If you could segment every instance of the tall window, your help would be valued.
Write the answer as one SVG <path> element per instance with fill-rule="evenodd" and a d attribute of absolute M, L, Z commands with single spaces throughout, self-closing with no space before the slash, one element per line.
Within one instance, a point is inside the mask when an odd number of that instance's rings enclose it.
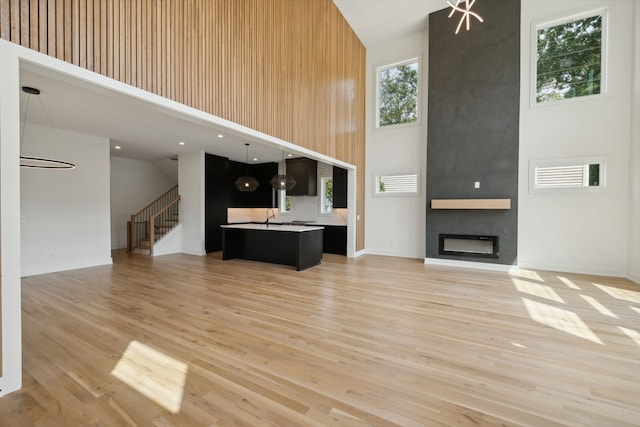
<path fill-rule="evenodd" d="M 280 196 L 280 212 L 283 213 L 291 213 L 292 209 L 291 208 L 291 197 L 286 195 L 286 190 L 281 190 L 280 192 L 279 190 Z"/>
<path fill-rule="evenodd" d="M 321 177 L 321 202 L 320 213 L 331 213 L 333 206 L 333 181 L 332 177 Z"/>
<path fill-rule="evenodd" d="M 377 88 L 376 127 L 379 128 L 390 126 L 417 123 L 418 119 L 418 90 L 419 62 L 417 57 L 409 60 L 377 68 Z"/>
<path fill-rule="evenodd" d="M 598 94 L 602 91 L 604 79 L 603 55 L 603 39 L 604 35 L 605 11 L 601 11 L 560 23 L 556 22 L 536 27 L 537 56 L 536 63 L 536 102 L 541 103 Z"/>

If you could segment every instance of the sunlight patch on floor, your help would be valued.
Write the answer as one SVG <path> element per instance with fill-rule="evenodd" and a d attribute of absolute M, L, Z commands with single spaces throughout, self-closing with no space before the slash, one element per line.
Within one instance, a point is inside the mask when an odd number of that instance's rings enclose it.
<path fill-rule="evenodd" d="M 593 297 L 580 294 L 580 296 L 594 308 L 600 312 L 602 314 L 609 317 L 618 318 L 618 316 L 616 315 L 604 306 L 601 304 L 594 298 Z"/>
<path fill-rule="evenodd" d="M 563 303 L 565 302 L 562 299 L 556 292 L 554 289 L 548 286 L 512 278 L 512 280 L 516 288 L 521 292 L 531 295 L 547 299 L 553 301 Z"/>
<path fill-rule="evenodd" d="M 640 346 L 640 333 L 634 330 L 618 326 L 619 329 L 633 340 L 636 344 Z"/>
<path fill-rule="evenodd" d="M 510 271 L 510 275 L 513 276 L 517 276 L 524 279 L 534 280 L 540 282 L 544 282 L 544 280 L 537 272 L 529 270 L 515 269 L 512 271 Z"/>
<path fill-rule="evenodd" d="M 594 285 L 609 295 L 617 299 L 623 300 L 635 303 L 640 303 L 640 292 L 622 289 L 617 288 L 600 284 L 594 283 Z"/>
<path fill-rule="evenodd" d="M 537 322 L 587 340 L 601 344 L 604 344 L 583 321 L 577 314 L 568 310 L 557 308 L 547 304 L 537 302 L 523 298 L 523 301 L 531 319 Z"/>
<path fill-rule="evenodd" d="M 632 306 L 629 306 L 630 308 L 640 314 L 640 308 Z"/>
<path fill-rule="evenodd" d="M 111 374 L 143 395 L 174 414 L 180 412 L 188 368 L 187 364 L 152 347 L 134 340 L 130 342 L 127 348 L 112 371 Z"/>
<path fill-rule="evenodd" d="M 560 276 L 556 276 L 558 279 L 559 280 L 570 288 L 573 289 L 577 290 L 581 290 L 581 288 L 575 284 L 570 280 L 564 277 Z"/>

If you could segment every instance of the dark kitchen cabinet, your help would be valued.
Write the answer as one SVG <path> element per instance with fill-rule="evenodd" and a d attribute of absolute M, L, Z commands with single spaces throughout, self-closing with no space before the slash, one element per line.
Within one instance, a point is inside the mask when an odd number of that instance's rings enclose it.
<path fill-rule="evenodd" d="M 335 166 L 333 168 L 333 208 L 347 208 L 347 182 L 348 170 Z"/>
<path fill-rule="evenodd" d="M 278 167 L 277 163 L 267 163 L 248 165 L 244 163 L 233 161 L 229 161 L 228 188 L 228 206 L 232 208 L 260 208 L 277 207 L 277 198 L 273 189 L 270 184 L 271 178 L 278 173 Z M 244 176 L 248 174 L 257 179 L 259 183 L 259 187 L 253 192 L 243 192 L 238 190 L 235 185 L 235 181 L 241 176 Z"/>
<path fill-rule="evenodd" d="M 347 254 L 347 226 L 323 225 L 324 228 L 323 233 L 323 252 L 326 253 L 345 255 Z"/>
<path fill-rule="evenodd" d="M 222 232 L 220 225 L 227 224 L 228 189 L 229 159 L 205 153 L 205 251 L 208 253 L 222 250 Z"/>
<path fill-rule="evenodd" d="M 291 190 L 287 190 L 287 196 L 317 196 L 317 161 L 305 158 L 286 159 L 286 173 L 292 176 L 296 181 L 295 187 Z"/>

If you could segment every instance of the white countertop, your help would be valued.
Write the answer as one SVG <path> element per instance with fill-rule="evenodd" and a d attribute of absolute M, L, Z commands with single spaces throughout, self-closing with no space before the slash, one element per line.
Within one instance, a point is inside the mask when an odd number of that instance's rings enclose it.
<path fill-rule="evenodd" d="M 274 224 L 267 225 L 265 224 L 243 223 L 245 224 L 239 224 L 221 225 L 222 228 L 244 229 L 251 230 L 279 231 L 294 232 L 304 232 L 318 230 L 322 230 L 325 228 L 321 226 L 288 225 Z"/>

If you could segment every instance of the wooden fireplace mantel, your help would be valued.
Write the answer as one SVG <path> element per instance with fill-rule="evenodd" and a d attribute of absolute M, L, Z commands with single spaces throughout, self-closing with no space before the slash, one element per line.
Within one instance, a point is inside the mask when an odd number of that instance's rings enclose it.
<path fill-rule="evenodd" d="M 431 209 L 481 209 L 488 210 L 492 209 L 499 210 L 506 210 L 511 209 L 511 198 L 507 198 L 503 199 L 431 199 Z"/>

